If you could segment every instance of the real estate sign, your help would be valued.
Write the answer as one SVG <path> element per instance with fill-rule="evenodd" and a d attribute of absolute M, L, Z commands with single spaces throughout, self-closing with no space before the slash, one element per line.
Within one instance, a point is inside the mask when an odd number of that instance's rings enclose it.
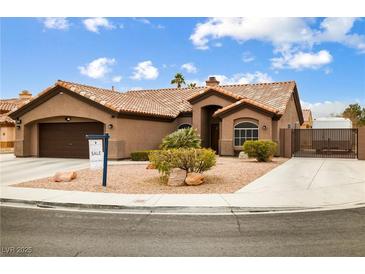
<path fill-rule="evenodd" d="M 90 165 L 90 169 L 94 169 L 92 170 L 98 169 L 102 169 L 103 167 L 104 154 L 102 146 L 102 140 L 100 139 L 89 139 L 89 153 Z"/>

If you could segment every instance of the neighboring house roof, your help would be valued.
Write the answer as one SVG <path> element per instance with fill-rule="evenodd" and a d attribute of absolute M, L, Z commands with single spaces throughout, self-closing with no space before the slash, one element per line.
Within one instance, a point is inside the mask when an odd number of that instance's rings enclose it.
<path fill-rule="evenodd" d="M 15 121 L 12 119 L 6 114 L 0 114 L 0 125 L 3 126 L 13 126 L 15 125 Z"/>
<path fill-rule="evenodd" d="M 245 99 L 245 103 L 254 104 L 274 113 L 282 114 L 286 108 L 290 97 L 293 93 L 297 93 L 295 81 L 255 84 L 226 85 L 211 87 L 177 88 L 173 88 L 142 90 L 133 90 L 121 93 L 115 90 L 106 89 L 70 82 L 58 80 L 54 85 L 46 89 L 29 101 L 18 107 L 18 109 L 12 112 L 11 116 L 15 117 L 20 111 L 38 100 L 57 87 L 61 87 L 118 113 L 135 114 L 144 116 L 154 116 L 175 119 L 179 114 L 192 111 L 192 105 L 188 102 L 212 90 L 230 97 L 235 101 Z M 298 97 L 298 104 L 300 105 Z"/>
<path fill-rule="evenodd" d="M 303 114 L 303 117 L 304 121 L 309 121 L 311 116 L 311 110 L 309 109 L 304 109 L 302 110 Z"/>
<path fill-rule="evenodd" d="M 1 99 L 0 102 L 0 112 L 3 113 L 9 112 L 14 109 L 16 109 L 19 104 L 19 99 Z"/>
<path fill-rule="evenodd" d="M 17 98 L 14 98 L 10 99 L 0 99 L 0 125 L 4 126 L 11 125 L 15 125 L 15 121 L 8 116 L 8 115 L 11 111 L 15 110 L 20 106 L 26 102 L 26 100 L 24 99 Z"/>

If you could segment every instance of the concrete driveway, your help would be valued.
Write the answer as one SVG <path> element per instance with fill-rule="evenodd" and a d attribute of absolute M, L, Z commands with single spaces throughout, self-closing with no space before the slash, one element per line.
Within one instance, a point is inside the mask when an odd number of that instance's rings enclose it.
<path fill-rule="evenodd" d="M 60 171 L 77 170 L 89 167 L 89 159 L 70 159 L 48 158 L 17 158 L 12 154 L 0 154 L 0 180 L 1 186 L 4 186 L 25 181 L 52 176 L 55 172 Z"/>
<path fill-rule="evenodd" d="M 335 159 L 313 158 L 292 158 L 283 164 L 238 191 L 240 193 L 249 193 L 258 192 L 273 193 L 273 195 L 278 195 L 278 193 L 285 193 L 289 191 L 296 192 L 302 192 L 308 190 L 318 190 L 325 191 L 330 189 L 334 194 L 343 195 L 343 190 L 352 188 L 360 190 L 360 194 L 365 195 L 365 161 L 350 159 Z"/>

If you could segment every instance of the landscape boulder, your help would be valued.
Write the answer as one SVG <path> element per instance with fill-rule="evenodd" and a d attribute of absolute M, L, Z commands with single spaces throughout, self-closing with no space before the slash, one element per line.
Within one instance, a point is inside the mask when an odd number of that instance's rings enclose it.
<path fill-rule="evenodd" d="M 55 182 L 69 182 L 76 178 L 77 177 L 77 173 L 73 171 L 69 171 L 71 172 L 56 172 L 54 176 L 52 177 L 52 181 Z"/>
<path fill-rule="evenodd" d="M 248 159 L 249 158 L 247 154 L 244 152 L 242 150 L 239 154 L 238 158 L 241 159 Z"/>
<path fill-rule="evenodd" d="M 204 177 L 201 173 L 197 173 L 193 172 L 192 173 L 188 173 L 187 178 L 186 176 L 185 182 L 187 185 L 194 186 L 199 185 L 204 183 Z"/>
<path fill-rule="evenodd" d="M 169 186 L 180 186 L 184 185 L 186 176 L 186 171 L 178 168 L 174 168 L 170 174 L 167 184 Z"/>
<path fill-rule="evenodd" d="M 146 168 L 147 169 L 156 169 L 155 165 L 153 163 L 149 163 Z"/>

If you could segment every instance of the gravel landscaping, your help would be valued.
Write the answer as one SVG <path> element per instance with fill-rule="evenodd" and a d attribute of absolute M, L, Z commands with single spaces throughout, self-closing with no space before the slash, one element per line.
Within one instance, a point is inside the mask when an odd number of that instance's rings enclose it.
<path fill-rule="evenodd" d="M 142 164 L 120 165 L 112 165 L 108 167 L 108 181 L 107 192 L 123 193 L 128 194 L 153 194 L 160 193 L 189 194 L 216 193 L 233 193 L 274 168 L 288 160 L 284 158 L 274 158 L 272 162 L 263 163 L 259 163 L 252 159 L 241 159 L 230 157 L 218 157 L 216 166 L 204 173 L 205 179 L 205 183 L 198 186 L 187 186 L 173 187 L 162 184 L 159 180 L 159 175 L 157 170 L 146 169 L 146 165 Z M 102 170 L 93 170 L 85 169 L 77 171 L 77 178 L 71 182 L 51 182 L 49 178 L 45 178 L 13 185 L 18 187 L 42 188 L 63 190 L 80 191 L 89 191 L 94 192 L 103 191 L 101 186 Z"/>

